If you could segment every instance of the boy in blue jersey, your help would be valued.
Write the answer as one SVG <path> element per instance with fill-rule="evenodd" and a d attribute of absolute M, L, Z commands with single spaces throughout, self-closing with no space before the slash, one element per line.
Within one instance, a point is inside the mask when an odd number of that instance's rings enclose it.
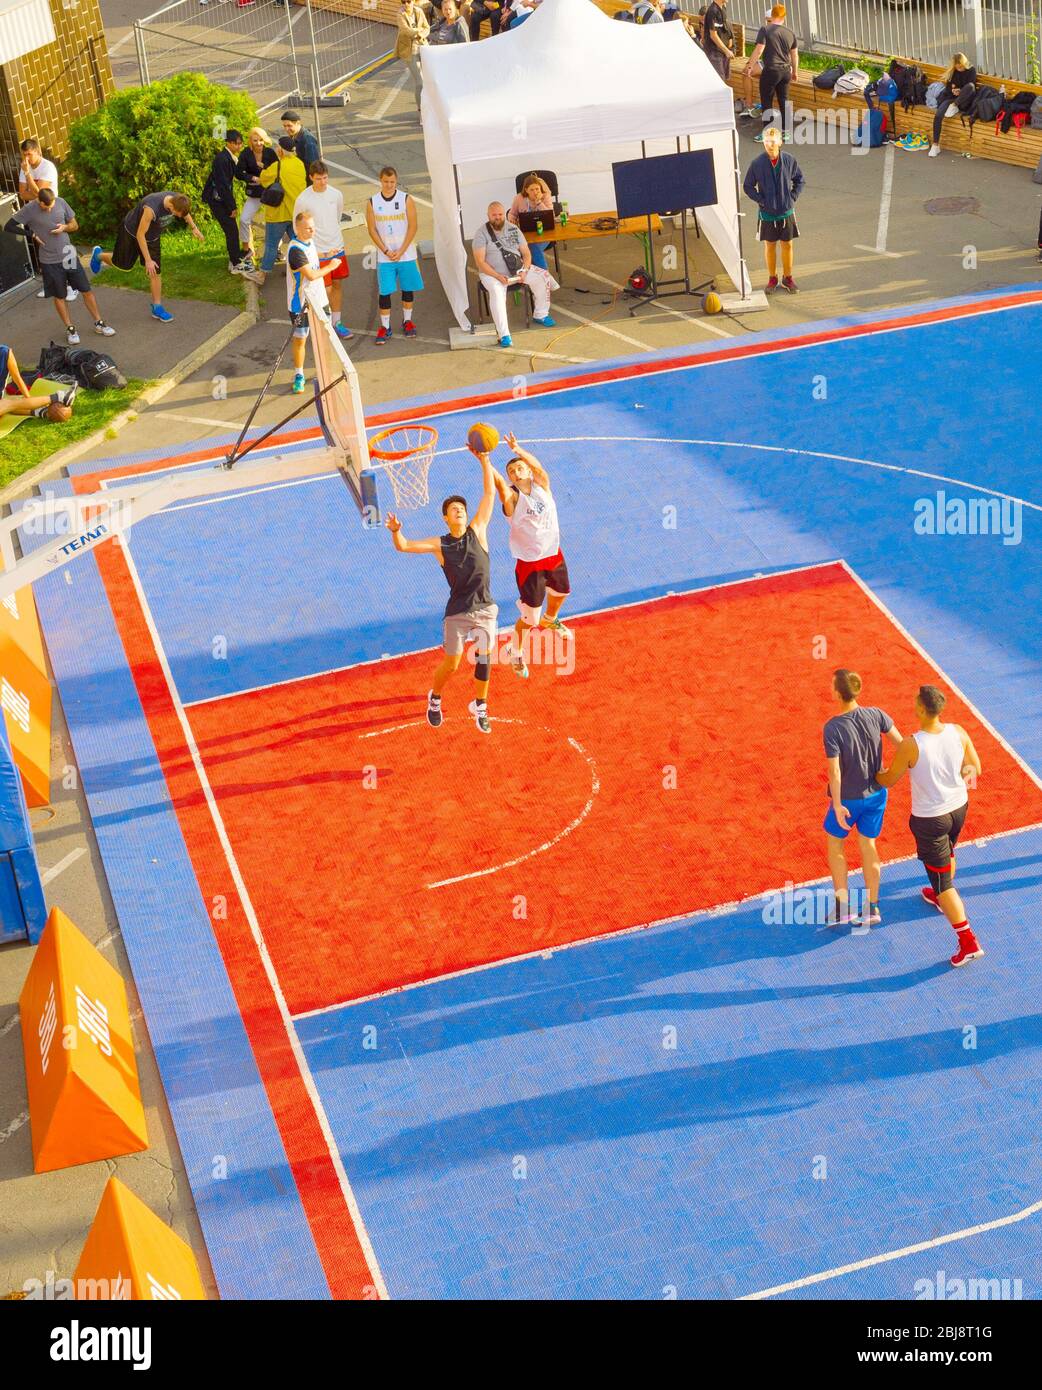
<path fill-rule="evenodd" d="M 823 733 L 831 803 L 824 820 L 829 868 L 833 882 L 836 904 L 829 926 L 839 926 L 858 919 L 863 927 L 880 922 L 879 895 L 881 868 L 876 842 L 883 825 L 888 793 L 875 779 L 883 763 L 881 737 L 884 733 L 898 746 L 902 737 L 888 714 L 877 707 L 861 707 L 856 699 L 863 685 L 859 674 L 843 667 L 833 673 L 832 691 L 841 711 L 826 722 Z M 849 912 L 848 869 L 843 843 L 852 829 L 856 829 L 868 900 L 859 918 Z"/>
<path fill-rule="evenodd" d="M 305 346 L 309 331 L 306 320 L 307 311 L 316 297 L 319 303 L 315 307 L 328 313 L 328 300 L 325 283 L 345 256 L 334 256 L 322 266 L 314 240 L 314 219 L 310 212 L 298 212 L 294 219 L 294 234 L 287 253 L 287 305 L 296 325 L 293 336 L 292 351 L 295 375 L 292 389 L 297 395 L 305 390 L 304 364 Z M 312 301 L 306 300 L 304 292 L 308 282 L 317 282 L 317 296 L 313 292 Z"/>

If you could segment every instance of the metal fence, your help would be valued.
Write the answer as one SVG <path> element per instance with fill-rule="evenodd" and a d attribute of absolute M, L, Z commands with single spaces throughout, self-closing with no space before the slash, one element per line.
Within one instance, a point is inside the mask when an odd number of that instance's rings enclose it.
<path fill-rule="evenodd" d="M 262 112 L 286 102 L 288 96 L 311 99 L 333 92 L 354 72 L 391 47 L 393 31 L 366 18 L 330 10 L 308 0 L 252 0 L 244 5 L 235 0 L 177 0 L 134 24 L 134 28 L 141 85 L 184 71 L 201 72 L 213 81 L 238 90 L 248 90 Z"/>
<path fill-rule="evenodd" d="M 787 0 L 789 23 L 805 47 L 887 57 L 900 56 L 932 64 L 948 65 L 954 52 L 963 51 L 982 73 L 1024 82 L 1042 82 L 1040 47 L 1040 0 Z M 731 0 L 729 14 L 756 30 L 770 6 L 757 0 Z"/>

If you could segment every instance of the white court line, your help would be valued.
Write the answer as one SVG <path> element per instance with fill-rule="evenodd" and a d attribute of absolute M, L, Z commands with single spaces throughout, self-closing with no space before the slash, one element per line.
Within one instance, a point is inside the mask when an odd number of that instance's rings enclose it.
<path fill-rule="evenodd" d="M 960 487 L 1008 501 L 1032 510 L 1042 512 L 1042 505 L 969 481 L 918 469 L 881 463 L 877 461 L 817 451 L 725 440 L 647 436 L 569 436 L 527 439 L 527 443 L 532 445 L 583 443 L 648 443 L 753 450 L 853 464 L 887 472 L 894 472 Z M 253 686 L 187 703 L 189 707 L 339 673 L 360 666 L 372 664 L 384 658 L 374 658 L 280 681 Z M 183 506 L 216 505 L 223 501 L 241 497 L 247 493 L 221 495 Z M 769 577 L 817 567 L 821 564 L 841 562 L 837 560 L 796 567 L 790 570 L 774 571 Z M 303 482 L 334 480 L 340 476 L 331 472 Z M 437 457 L 464 452 L 463 447 L 438 452 Z M 427 647 L 395 655 L 409 656 L 433 649 Z M 573 614 L 573 618 L 590 615 Z M 269 489 L 257 488 L 258 493 Z"/>
<path fill-rule="evenodd" d="M 382 119 L 398 94 L 410 76 L 409 68 L 405 68 L 398 79 L 393 85 L 378 109 L 372 116 L 361 115 L 363 119 L 378 121 Z"/>
<path fill-rule="evenodd" d="M 888 252 L 886 248 L 892 196 L 895 147 L 892 142 L 885 146 L 883 182 L 875 248 L 858 245 L 854 248 L 873 252 L 878 255 L 894 258 L 900 258 L 900 253 Z"/>
<path fill-rule="evenodd" d="M 218 427 L 230 432 L 236 431 L 241 425 L 234 419 L 218 419 L 214 417 L 202 417 L 178 413 L 174 411 L 161 410 L 156 414 L 167 419 L 196 424 Z"/>
<path fill-rule="evenodd" d="M 644 352 L 654 351 L 650 346 L 619 331 L 602 322 L 595 321 L 555 303 L 552 307 L 553 312 L 559 313 L 584 325 L 604 333 Z M 532 356 L 532 352 L 524 355 Z"/>
<path fill-rule="evenodd" d="M 772 344 L 752 344 L 751 350 L 742 347 L 732 356 L 717 358 L 709 354 L 704 358 L 693 356 L 679 363 L 649 370 L 632 367 L 620 369 L 623 374 L 608 381 L 568 381 L 547 383 L 548 389 L 539 393 L 541 398 L 616 384 L 624 380 L 639 380 L 701 368 L 728 365 L 733 362 L 744 362 L 751 357 L 768 356 L 839 344 L 847 344 L 854 340 L 901 331 L 937 327 L 938 322 L 899 324 L 884 323 L 872 328 L 853 326 L 853 331 L 847 332 L 841 325 L 835 337 L 830 330 L 826 339 L 809 343 Z M 1009 305 L 982 305 L 938 323 L 953 322 L 1014 310 L 1040 307 L 1038 302 L 1016 302 Z M 473 403 L 465 399 L 459 406 L 444 410 L 438 402 L 417 407 L 417 418 L 425 411 L 425 418 L 446 418 L 475 410 Z M 965 486 L 971 486 L 960 480 L 855 458 L 847 459 L 838 455 L 823 454 L 819 456 L 895 471 L 912 473 Z M 735 441 L 667 440 L 664 442 L 686 442 L 729 447 L 754 447 L 798 454 L 802 451 L 777 446 L 745 445 Z M 138 480 L 152 472 L 166 472 L 199 464 L 166 464 L 157 460 L 153 469 L 145 469 L 132 476 Z M 279 445 L 260 451 L 261 455 L 278 450 Z M 732 336 L 728 341 L 742 344 L 743 340 Z M 496 405 L 508 403 L 505 395 L 503 400 L 491 402 Z M 375 183 L 367 174 L 357 176 Z M 316 443 L 321 436 L 316 426 Z M 1022 503 L 1031 508 L 1035 504 Z M 112 478 L 117 484 L 121 478 Z M 992 493 L 1000 497 L 1006 494 Z"/>
<path fill-rule="evenodd" d="M 41 877 L 41 885 L 47 886 L 74 863 L 87 853 L 86 848 L 82 846 L 73 850 L 53 866 L 45 871 Z"/>
<path fill-rule="evenodd" d="M 831 886 L 831 875 L 825 875 L 795 883 L 787 882 L 779 887 L 766 889 L 749 897 L 673 914 L 663 918 L 544 947 L 537 948 L 477 965 L 465 967 L 425 979 L 387 988 L 373 993 L 340 1001 L 295 1015 L 297 1021 L 354 1007 L 470 975 L 481 973 L 539 958 L 547 959 L 563 952 L 616 940 L 676 923 L 697 923 L 704 919 L 725 916 L 786 892 Z M 975 840 L 967 840 L 963 846 L 983 847 L 995 841 L 1042 830 L 1042 821 L 1011 830 L 999 831 Z M 882 860 L 883 868 L 917 862 L 918 856 L 913 853 Z M 863 877 L 862 867 L 850 868 L 853 878 Z M 818 927 L 818 931 L 829 931 L 828 927 Z M 936 920 L 931 912 L 929 921 Z"/>
<path fill-rule="evenodd" d="M 600 789 L 600 784 L 594 759 L 574 738 L 566 735 L 568 744 L 587 760 L 591 776 L 591 792 L 581 812 L 553 838 L 519 856 L 498 865 L 427 884 L 427 889 L 431 890 L 472 879 L 488 876 L 501 870 L 515 866 L 552 848 L 580 825 L 592 809 L 594 800 Z M 415 720 L 408 723 L 372 731 L 358 735 L 359 739 L 379 737 L 413 728 L 424 728 L 427 720 Z M 528 727 L 528 721 L 514 718 L 490 716 L 490 722 L 516 725 Z M 553 735 L 555 731 L 546 726 L 536 726 Z"/>
<path fill-rule="evenodd" d="M 379 179 L 365 172 L 338 163 L 327 156 L 324 156 L 324 162 L 330 167 L 364 182 L 374 186 L 379 186 Z M 410 196 L 418 203 L 429 208 L 433 207 L 431 201 L 410 192 Z"/>
<path fill-rule="evenodd" d="M 898 1259 L 1014 1224 L 1042 1212 L 1042 1200 L 1010 1215 L 896 1250 L 881 1254 L 767 1289 L 741 1296 L 737 1301 L 761 1300 L 809 1286 L 867 1268 Z"/>
<path fill-rule="evenodd" d="M 962 690 L 942 669 L 904 625 L 900 622 L 878 595 L 862 580 L 845 559 L 840 559 L 840 564 L 864 593 L 879 609 L 887 619 L 918 653 L 942 678 L 948 686 L 973 714 L 1035 785 L 1042 789 L 1042 780 Z"/>
<path fill-rule="evenodd" d="M 313 1078 L 232 846 L 192 730 L 178 692 L 159 632 L 145 594 L 129 544 L 123 544 L 122 551 L 144 619 L 201 788 L 266 976 L 276 1002 L 301 1079 L 313 1107 L 347 1207 L 376 1288 L 381 1298 L 386 1299 L 389 1295 L 318 1090 Z"/>
<path fill-rule="evenodd" d="M 570 624 L 589 617 L 663 601 L 672 598 L 704 593 L 765 579 L 771 579 L 838 564 L 839 560 L 828 560 L 776 571 L 758 573 L 738 579 L 699 586 L 691 589 L 671 591 L 647 598 L 568 615 Z M 300 676 L 292 677 L 184 703 L 187 709 L 289 685 L 298 684 L 357 669 L 380 664 L 389 660 L 402 660 L 440 649 L 440 644 L 359 661 Z M 539 443 L 548 441 L 530 440 L 527 443 Z"/>
<path fill-rule="evenodd" d="M 694 325 L 702 328 L 721 337 L 729 339 L 736 336 L 703 318 L 695 317 L 664 303 L 656 302 L 656 308 L 680 318 Z M 586 267 L 573 261 L 569 261 L 568 265 L 589 277 L 617 290 L 623 290 L 625 287 L 598 273 L 594 272 Z"/>

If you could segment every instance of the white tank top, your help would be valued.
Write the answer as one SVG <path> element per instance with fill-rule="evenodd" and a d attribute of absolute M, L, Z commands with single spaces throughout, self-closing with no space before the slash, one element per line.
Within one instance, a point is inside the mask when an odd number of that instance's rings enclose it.
<path fill-rule="evenodd" d="M 962 739 L 956 727 L 950 724 L 944 726 L 938 735 L 920 731 L 913 735 L 919 750 L 917 762 L 910 770 L 912 814 L 917 817 L 936 817 L 951 813 L 969 801 L 966 784 L 960 772 L 965 760 Z"/>
<path fill-rule="evenodd" d="M 323 280 L 310 281 L 299 271 L 293 271 L 289 261 L 289 251 L 301 250 L 307 258 L 307 265 L 314 270 L 320 269 L 319 256 L 314 242 L 304 242 L 295 237 L 290 242 L 287 251 L 286 276 L 287 290 L 287 305 L 290 312 L 295 314 L 307 307 L 308 299 L 312 303 L 321 306 L 329 304 Z"/>
<path fill-rule="evenodd" d="M 509 546 L 513 558 L 529 562 L 555 556 L 560 549 L 560 535 L 556 504 L 549 490 L 533 483 L 529 494 L 517 490 L 514 510 L 510 520 Z"/>
<path fill-rule="evenodd" d="M 407 193 L 399 187 L 392 199 L 385 199 L 381 193 L 372 194 L 371 199 L 376 230 L 384 245 L 391 250 L 397 250 L 405 240 L 407 233 Z M 417 246 L 415 238 L 401 257 L 401 262 L 417 260 Z M 388 258 L 382 251 L 378 251 L 378 263 L 388 263 Z"/>

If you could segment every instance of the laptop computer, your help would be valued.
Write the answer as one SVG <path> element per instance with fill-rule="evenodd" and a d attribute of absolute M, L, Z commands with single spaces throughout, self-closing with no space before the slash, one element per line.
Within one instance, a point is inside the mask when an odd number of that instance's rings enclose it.
<path fill-rule="evenodd" d="M 522 232 L 531 235 L 538 235 L 536 222 L 541 222 L 543 233 L 551 231 L 555 228 L 555 213 L 551 210 L 523 212 L 518 213 L 518 224 Z"/>

